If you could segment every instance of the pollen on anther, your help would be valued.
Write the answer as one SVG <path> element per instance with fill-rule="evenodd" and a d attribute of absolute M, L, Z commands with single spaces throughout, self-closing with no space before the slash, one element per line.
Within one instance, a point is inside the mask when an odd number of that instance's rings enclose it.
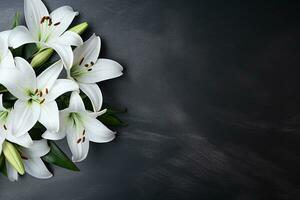
<path fill-rule="evenodd" d="M 84 57 L 80 60 L 79 65 L 81 65 L 84 59 Z"/>
<path fill-rule="evenodd" d="M 53 25 L 56 26 L 60 25 L 60 22 L 58 22 Z"/>
<path fill-rule="evenodd" d="M 43 17 L 40 22 L 41 24 L 44 23 L 45 19 L 45 17 Z"/>
<path fill-rule="evenodd" d="M 48 94 L 49 90 L 48 92 L 48 88 L 45 89 L 46 94 Z"/>
<path fill-rule="evenodd" d="M 52 24 L 52 20 L 53 19 L 49 18 L 49 22 L 48 26 L 51 26 Z"/>
<path fill-rule="evenodd" d="M 83 139 L 82 143 L 86 142 L 85 141 L 85 137 L 83 137 Z"/>
<path fill-rule="evenodd" d="M 85 135 L 85 131 L 84 129 L 82 135 L 84 136 Z"/>
<path fill-rule="evenodd" d="M 28 160 L 28 158 L 22 155 L 20 155 L 22 159 L 27 160 Z"/>
<path fill-rule="evenodd" d="M 83 65 L 86 67 L 89 67 L 89 65 L 87 64 Z"/>
<path fill-rule="evenodd" d="M 45 99 L 44 99 L 39 103 L 42 104 L 45 102 Z"/>
<path fill-rule="evenodd" d="M 41 90 L 39 93 L 40 98 L 41 97 L 43 96 L 43 92 Z"/>
<path fill-rule="evenodd" d="M 95 64 L 92 60 L 91 63 L 91 65 L 94 65 Z"/>
<path fill-rule="evenodd" d="M 37 94 L 39 90 L 37 88 L 35 91 L 35 94 Z"/>
<path fill-rule="evenodd" d="M 78 144 L 81 142 L 81 138 L 80 137 L 77 141 L 77 145 Z"/>
<path fill-rule="evenodd" d="M 6 131 L 7 129 L 6 125 L 3 125 L 3 127 Z"/>
<path fill-rule="evenodd" d="M 91 68 L 86 71 L 92 71 L 92 68 Z"/>

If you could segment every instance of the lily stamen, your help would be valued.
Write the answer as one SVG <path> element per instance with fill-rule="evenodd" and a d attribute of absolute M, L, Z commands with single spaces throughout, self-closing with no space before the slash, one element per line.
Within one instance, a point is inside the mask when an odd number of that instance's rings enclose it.
<path fill-rule="evenodd" d="M 84 59 L 84 57 L 80 60 L 79 65 L 81 65 Z"/>
<path fill-rule="evenodd" d="M 43 17 L 40 22 L 42 25 L 44 23 L 45 19 L 45 17 Z"/>
<path fill-rule="evenodd" d="M 53 25 L 56 26 L 60 25 L 60 22 L 58 22 Z"/>
<path fill-rule="evenodd" d="M 44 99 L 39 103 L 42 104 L 45 102 L 45 99 Z"/>
<path fill-rule="evenodd" d="M 28 160 L 28 158 L 22 155 L 20 155 L 21 158 L 25 160 Z"/>
<path fill-rule="evenodd" d="M 49 93 L 48 88 L 45 88 L 46 95 L 47 94 Z"/>
<path fill-rule="evenodd" d="M 7 129 L 7 128 L 5 124 L 4 123 L 3 127 L 6 131 Z"/>
<path fill-rule="evenodd" d="M 49 22 L 48 26 L 51 26 L 52 24 L 52 20 L 53 19 L 49 18 Z"/>

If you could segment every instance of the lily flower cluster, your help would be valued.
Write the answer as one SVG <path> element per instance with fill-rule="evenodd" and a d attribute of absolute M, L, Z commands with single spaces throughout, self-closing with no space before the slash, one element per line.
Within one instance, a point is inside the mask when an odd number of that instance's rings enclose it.
<path fill-rule="evenodd" d="M 99 116 L 104 116 L 108 109 L 102 109 L 103 100 L 101 91 L 97 83 L 103 81 L 121 76 L 123 69 L 119 63 L 109 59 L 99 59 L 101 43 L 100 37 L 94 34 L 84 43 L 80 35 L 89 27 L 86 22 L 69 29 L 72 21 L 79 14 L 68 6 L 61 7 L 49 13 L 46 7 L 41 0 L 24 0 L 24 13 L 27 27 L 19 24 L 19 15 L 16 15 L 13 29 L 0 32 L 0 156 L 0 170 L 12 181 L 18 180 L 18 176 L 27 173 L 34 177 L 44 179 L 52 177 L 52 173 L 46 167 L 45 162 L 58 165 L 73 170 L 79 169 L 72 163 L 83 161 L 87 156 L 89 149 L 89 142 L 104 143 L 112 141 L 115 137 L 115 133 L 99 120 Z M 72 161 L 63 153 L 53 141 L 62 139 L 66 137 L 72 156 Z M 53 62 L 50 58 L 56 52 L 58 60 Z"/>

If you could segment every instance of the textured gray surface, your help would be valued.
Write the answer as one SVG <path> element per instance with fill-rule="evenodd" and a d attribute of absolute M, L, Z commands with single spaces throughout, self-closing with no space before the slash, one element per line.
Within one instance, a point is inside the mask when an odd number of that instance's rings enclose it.
<path fill-rule="evenodd" d="M 119 137 L 113 142 L 105 145 L 93 144 L 87 159 L 79 165 L 81 172 L 75 173 L 54 167 L 54 178 L 47 180 L 39 180 L 26 176 L 16 183 L 11 183 L 4 177 L 0 177 L 0 200 L 35 200 L 39 199 L 72 200 L 100 199 L 105 200 L 119 200 L 162 199 L 167 200 L 186 199 L 216 199 L 253 200 L 276 199 L 287 200 L 300 198 L 299 180 L 300 158 L 299 148 L 300 100 L 299 90 L 300 44 L 299 37 L 300 33 L 299 6 L 287 1 L 274 1 L 270 4 L 259 1 L 250 3 L 235 1 L 209 1 L 111 0 L 46 0 L 48 7 L 52 9 L 64 5 L 70 5 L 81 12 L 78 22 L 88 20 L 91 26 L 89 31 L 98 33 L 102 38 L 103 43 L 101 56 L 117 60 L 126 68 L 125 74 L 122 78 L 101 84 L 105 100 L 115 106 L 127 107 L 130 111 L 124 117 L 130 125 L 119 130 Z M 1 30 L 9 27 L 15 11 L 22 10 L 23 4 L 21 0 L 16 1 L 0 0 L 0 19 Z"/>

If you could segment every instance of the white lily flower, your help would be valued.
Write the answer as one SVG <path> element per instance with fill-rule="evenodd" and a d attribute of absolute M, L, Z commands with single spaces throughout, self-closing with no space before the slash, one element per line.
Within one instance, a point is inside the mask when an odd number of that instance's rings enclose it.
<path fill-rule="evenodd" d="M 7 109 L 3 106 L 2 101 L 3 94 L 0 94 L 0 155 L 2 152 L 2 145 L 4 142 L 6 140 L 24 147 L 28 147 L 32 144 L 32 140 L 30 136 L 27 132 L 22 135 L 18 137 L 17 137 L 13 134 L 14 118 L 18 114 L 14 111 L 16 110 L 11 110 Z"/>
<path fill-rule="evenodd" d="M 9 38 L 9 42 L 12 47 L 15 48 L 28 43 L 36 43 L 41 49 L 46 48 L 52 48 L 58 53 L 62 60 L 65 66 L 72 67 L 73 55 L 71 46 L 80 46 L 83 42 L 80 36 L 76 33 L 70 31 L 66 31 L 76 15 L 79 13 L 74 11 L 70 6 L 64 6 L 54 10 L 50 15 L 46 7 L 41 0 L 24 0 L 24 7 L 25 19 L 28 29 L 24 26 L 17 26 L 12 32 Z"/>
<path fill-rule="evenodd" d="M 98 57 L 100 52 L 101 42 L 100 38 L 94 34 L 81 46 L 77 47 L 74 51 L 74 59 L 72 68 L 67 68 L 68 78 L 74 80 L 78 83 L 81 90 L 88 96 L 92 103 L 94 111 L 99 111 L 102 106 L 102 94 L 100 89 L 96 83 L 106 80 L 118 77 L 122 75 L 123 67 L 118 63 L 112 60 L 106 59 L 98 59 Z"/>
<path fill-rule="evenodd" d="M 11 32 L 9 29 L 8 31 L 6 31 L 0 32 L 0 68 L 3 67 L 14 67 L 14 61 L 13 56 L 10 50 L 9 51 L 8 43 L 8 39 Z"/>
<path fill-rule="evenodd" d="M 25 132 L 29 131 L 35 124 L 38 121 L 51 131 L 59 131 L 59 111 L 55 99 L 66 92 L 78 90 L 78 86 L 74 81 L 65 79 L 57 79 L 63 67 L 62 62 L 58 61 L 44 71 L 37 77 L 34 71 L 28 62 L 22 58 L 16 56 L 15 61 L 16 68 L 4 68 L 0 69 L 0 83 L 6 87 L 11 94 L 18 98 L 14 106 L 14 108 L 18 114 L 14 118 L 13 132 L 16 136 L 20 136 Z"/>
<path fill-rule="evenodd" d="M 72 153 L 72 162 L 79 162 L 85 159 L 87 156 L 89 148 L 89 141 L 100 143 L 104 143 L 112 141 L 115 137 L 115 132 L 110 130 L 96 118 L 102 114 L 106 111 L 96 112 L 90 112 L 86 110 L 83 102 L 78 92 L 72 92 L 69 105 L 67 109 L 60 111 L 60 121 L 61 125 L 58 133 L 55 133 L 47 131 L 42 135 L 43 138 L 53 140 L 63 139 L 66 135 L 68 144 Z"/>
<path fill-rule="evenodd" d="M 20 147 L 20 153 L 23 161 L 24 167 L 26 172 L 32 176 L 41 179 L 47 179 L 52 177 L 52 175 L 47 168 L 41 158 L 41 157 L 45 155 L 50 151 L 50 147 L 48 145 L 46 140 L 40 140 L 38 141 L 34 141 L 32 145 L 28 148 L 26 148 Z M 10 163 L 6 162 L 7 174 L 10 181 L 17 181 L 18 179 L 18 172 L 14 169 Z"/>

